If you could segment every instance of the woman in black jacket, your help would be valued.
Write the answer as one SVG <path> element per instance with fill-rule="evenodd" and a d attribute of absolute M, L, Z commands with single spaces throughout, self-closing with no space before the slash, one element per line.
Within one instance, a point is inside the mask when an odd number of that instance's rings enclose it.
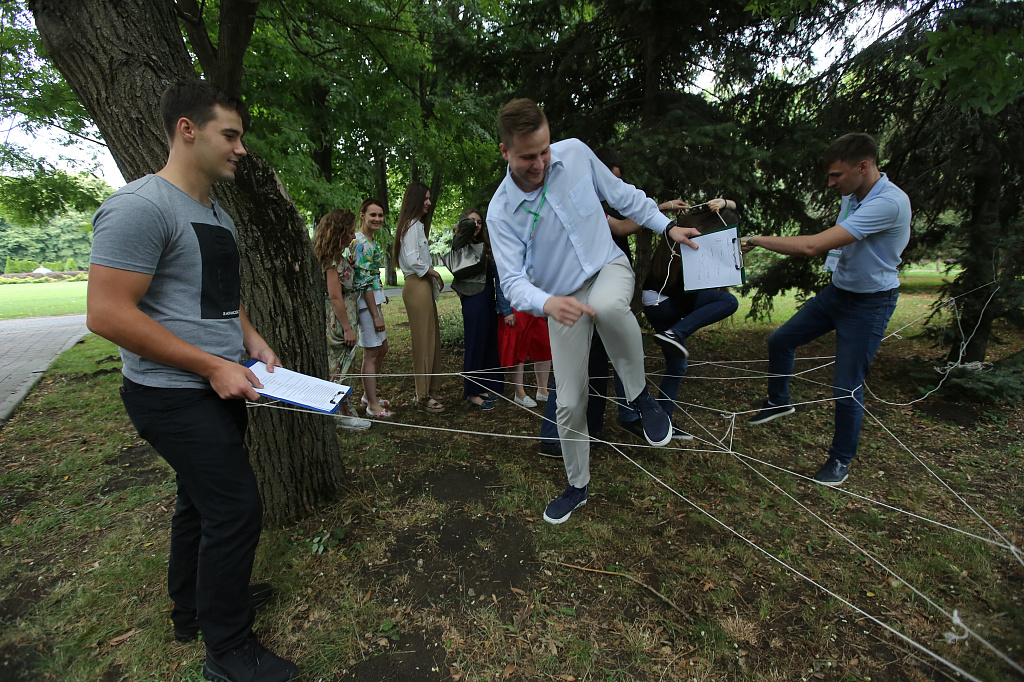
<path fill-rule="evenodd" d="M 462 304 L 465 352 L 464 359 L 464 400 L 483 410 L 491 410 L 503 388 L 498 349 L 495 283 L 495 268 L 483 219 L 479 209 L 469 207 L 462 215 L 456 228 L 452 244 L 452 252 L 463 256 L 462 263 L 477 261 L 474 265 L 453 273 L 452 289 L 458 293 Z"/>

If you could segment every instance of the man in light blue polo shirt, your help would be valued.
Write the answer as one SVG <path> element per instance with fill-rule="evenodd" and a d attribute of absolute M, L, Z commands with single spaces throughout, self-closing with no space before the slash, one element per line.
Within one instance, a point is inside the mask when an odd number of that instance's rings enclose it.
<path fill-rule="evenodd" d="M 498 116 L 501 155 L 509 163 L 506 175 L 490 202 L 487 217 L 492 248 L 504 295 L 516 309 L 547 317 L 557 391 L 556 410 L 562 453 L 569 481 L 568 489 L 545 508 L 544 519 L 553 524 L 565 522 L 573 510 L 587 503 L 589 479 L 589 439 L 586 420 L 589 348 L 596 325 L 613 365 L 622 380 L 627 401 L 640 413 L 645 438 L 653 445 L 663 446 L 672 438 L 671 422 L 647 390 L 642 339 L 639 325 L 629 306 L 634 288 L 633 271 L 624 253 L 614 244 L 601 203 L 602 199 L 631 220 L 697 249 L 689 238 L 700 233 L 696 229 L 676 226 L 645 193 L 619 179 L 580 140 L 570 139 L 551 144 L 549 126 L 542 110 L 530 99 L 515 99 L 505 104 Z"/>
<path fill-rule="evenodd" d="M 839 138 L 825 152 L 821 161 L 829 183 L 842 197 L 838 224 L 818 234 L 786 237 L 755 236 L 747 239 L 746 244 L 793 256 L 814 256 L 828 252 L 825 267 L 833 272 L 832 282 L 770 336 L 768 398 L 749 424 L 762 424 L 795 411 L 790 402 L 789 385 L 794 365 L 795 349 L 834 330 L 837 334 L 833 384 L 836 407 L 835 431 L 828 459 L 814 477 L 815 482 L 836 487 L 845 481 L 858 446 L 863 415 L 863 384 L 898 299 L 898 266 L 910 235 L 911 208 L 908 196 L 877 168 L 877 145 L 870 135 L 852 132 Z"/>

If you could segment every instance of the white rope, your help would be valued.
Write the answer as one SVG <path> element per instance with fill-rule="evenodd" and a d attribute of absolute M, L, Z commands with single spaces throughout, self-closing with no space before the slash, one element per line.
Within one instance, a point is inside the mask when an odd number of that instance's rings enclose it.
<path fill-rule="evenodd" d="M 813 480 L 767 462 L 733 451 L 736 420 L 737 416 L 755 411 L 727 413 L 713 408 L 702 408 L 719 413 L 729 420 L 725 435 L 720 439 L 715 437 L 703 424 L 684 409 L 682 411 L 723 448 L 725 438 L 729 440 L 727 452 L 756 474 L 790 499 L 866 557 L 950 619 L 952 626 L 961 628 L 963 634 L 948 632 L 944 633 L 947 643 L 951 644 L 965 640 L 972 636 L 1016 670 L 1024 675 L 1023 668 L 968 627 L 960 617 L 959 613 L 956 609 L 951 614 L 938 604 L 908 582 L 831 524 L 750 464 L 753 461 L 807 480 Z M 692 508 L 706 516 L 756 550 L 787 569 L 797 576 L 838 600 L 924 653 L 971 680 L 978 679 L 938 654 L 932 651 L 861 609 L 845 598 L 830 590 L 810 577 L 803 574 L 793 566 L 778 558 L 679 492 L 674 489 L 623 452 L 619 446 L 623 445 L 597 439 L 590 439 L 606 444 L 664 488 L 684 501 Z M 871 412 L 867 410 L 862 400 L 857 402 L 872 419 L 935 478 L 944 487 L 992 531 L 1005 545 L 965 531 L 959 530 L 940 522 L 855 494 L 853 496 L 913 517 L 968 536 L 990 544 L 1008 549 L 1015 558 L 1024 566 L 1024 553 L 1004 536 L 934 471 L 929 467 Z M 398 426 L 485 436 L 535 439 L 535 437 L 512 434 L 497 434 L 400 423 L 390 420 L 375 420 L 379 423 L 386 423 Z M 807 379 L 801 375 L 829 366 L 832 362 L 791 375 L 821 385 L 827 384 Z M 459 372 L 447 374 L 443 376 L 458 375 L 475 382 L 479 375 L 488 373 L 484 371 L 472 373 L 474 377 L 466 377 L 464 373 Z M 663 448 L 675 450 L 718 453 L 724 450 L 707 450 L 684 448 Z M 975 326 L 970 335 L 961 345 L 961 358 L 966 345 L 979 328 Z M 589 437 L 579 432 L 568 429 L 563 424 L 562 431 L 568 431 L 581 438 L 567 440 L 577 440 Z M 258 404 L 262 406 L 310 412 L 310 410 L 272 405 Z M 838 389 L 849 391 L 849 396 L 839 396 L 855 400 L 857 388 L 852 389 Z M 824 402 L 837 399 L 833 397 L 826 400 L 809 401 L 798 405 Z M 998 286 L 985 303 L 986 308 L 998 290 Z M 906 326 L 885 337 L 886 339 L 898 334 Z M 774 376 L 769 373 L 757 373 L 763 375 Z M 957 323 L 960 324 L 960 317 L 957 313 Z M 924 397 L 932 394 L 937 386 Z M 848 491 L 837 489 L 837 491 L 847 493 Z M 509 399 L 501 396 L 506 401 L 513 402 Z M 949 375 L 947 371 L 942 381 Z M 712 366 L 716 363 L 706 363 Z"/>

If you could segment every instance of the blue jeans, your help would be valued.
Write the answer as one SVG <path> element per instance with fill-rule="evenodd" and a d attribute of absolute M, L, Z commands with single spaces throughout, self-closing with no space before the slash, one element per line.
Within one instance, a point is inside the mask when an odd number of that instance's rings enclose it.
<path fill-rule="evenodd" d="M 769 364 L 768 398 L 775 405 L 790 404 L 789 385 L 794 366 L 796 348 L 812 341 L 831 331 L 837 332 L 833 382 L 833 395 L 835 399 L 835 431 L 829 455 L 847 466 L 856 455 L 863 418 L 863 384 L 897 303 L 898 289 L 870 294 L 858 294 L 847 292 L 829 284 L 768 338 Z"/>
<path fill-rule="evenodd" d="M 671 329 L 680 339 L 684 340 L 701 328 L 726 318 L 733 314 L 738 308 L 738 302 L 734 294 L 716 289 L 697 291 L 691 310 L 679 310 L 670 299 L 653 306 L 645 306 L 644 313 L 650 323 L 658 333 Z M 666 370 L 659 387 L 658 400 L 662 408 L 671 418 L 682 377 L 686 375 L 688 364 L 686 359 L 665 353 Z M 624 418 L 624 421 L 633 421 L 640 416 L 634 412 L 632 419 Z"/>

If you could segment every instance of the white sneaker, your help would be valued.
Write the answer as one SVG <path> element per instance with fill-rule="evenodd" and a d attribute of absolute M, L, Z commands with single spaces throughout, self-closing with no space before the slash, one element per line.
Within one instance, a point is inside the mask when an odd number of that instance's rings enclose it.
<path fill-rule="evenodd" d="M 548 395 L 543 394 L 538 391 L 535 399 L 537 403 L 546 403 L 548 400 Z"/>
<path fill-rule="evenodd" d="M 336 428 L 351 430 L 365 430 L 370 428 L 372 423 L 368 420 L 357 417 L 338 415 L 336 418 Z"/>
<path fill-rule="evenodd" d="M 528 395 L 521 398 L 515 395 L 514 400 L 515 404 L 523 406 L 529 408 L 533 408 L 537 407 L 537 403 L 531 398 Z"/>

